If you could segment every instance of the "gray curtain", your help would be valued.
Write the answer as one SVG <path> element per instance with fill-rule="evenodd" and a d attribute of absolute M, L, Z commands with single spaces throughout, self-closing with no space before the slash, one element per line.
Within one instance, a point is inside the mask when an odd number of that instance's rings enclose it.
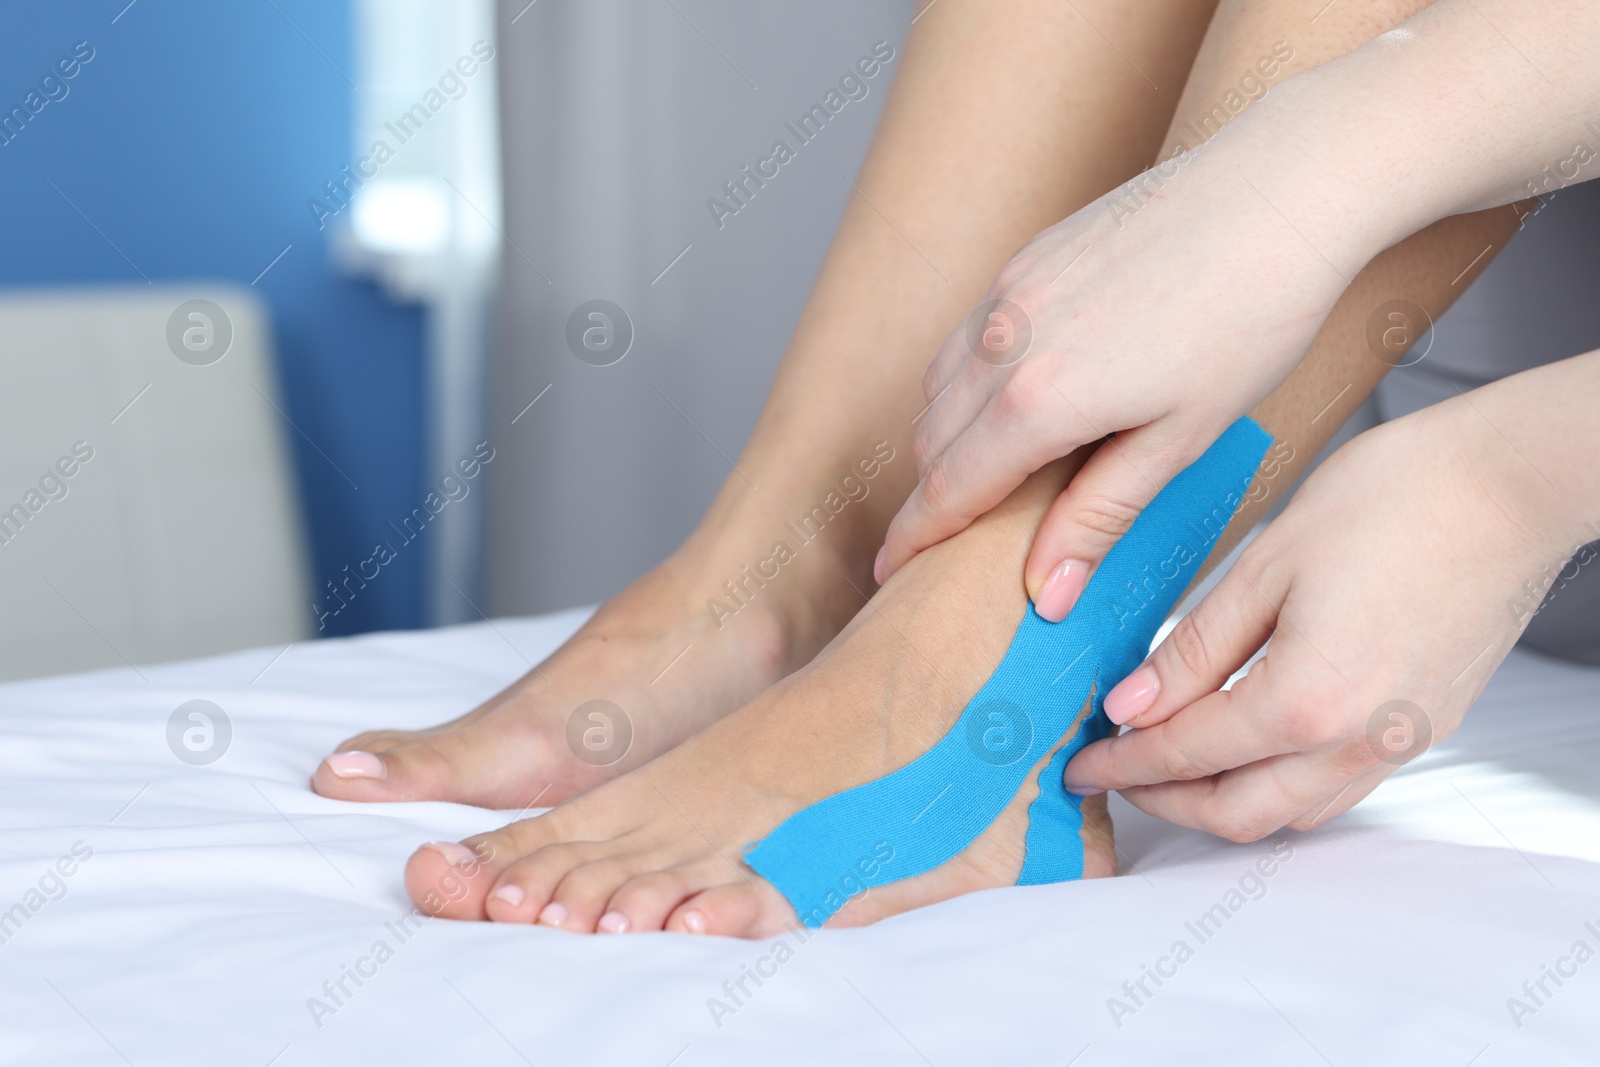
<path fill-rule="evenodd" d="M 849 194 L 897 64 L 840 89 L 840 78 L 886 40 L 898 52 L 913 12 L 913 0 L 809 0 L 804 4 L 741 4 L 733 0 L 503 0 L 499 12 L 506 240 L 500 338 L 490 372 L 489 433 L 498 454 L 489 471 L 485 610 L 492 614 L 533 613 L 602 600 L 667 555 L 690 532 L 750 434 L 781 355 Z M 594 327 L 589 339 L 604 348 L 608 320 L 583 319 L 579 347 L 591 361 L 581 361 L 568 344 L 568 318 L 586 301 L 605 300 L 623 309 L 632 325 L 632 346 L 620 363 L 593 365 L 616 354 L 582 349 L 582 330 Z M 743 175 L 784 139 L 795 153 L 762 187 Z M 820 131 L 802 144 L 786 123 L 797 126 L 814 105 L 834 105 Z M 742 207 L 723 188 L 725 181 L 742 181 Z"/>

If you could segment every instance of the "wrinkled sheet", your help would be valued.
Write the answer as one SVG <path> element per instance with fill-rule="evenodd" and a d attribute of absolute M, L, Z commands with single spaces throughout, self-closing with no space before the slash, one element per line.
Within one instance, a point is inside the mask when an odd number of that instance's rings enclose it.
<path fill-rule="evenodd" d="M 401 942 L 392 925 L 408 908 L 399 871 L 416 843 L 497 826 L 502 814 L 438 802 L 359 806 L 314 796 L 306 782 L 318 759 L 343 737 L 369 726 L 424 726 L 458 714 L 514 679 L 583 620 L 568 614 L 257 650 L 183 663 L 0 685 L 0 910 L 0 1053 L 2 1064 L 647 1064 L 1155 1064 L 1198 1063 L 1490 1065 L 1595 1062 L 1600 1013 L 1600 959 L 1559 963 L 1579 940 L 1600 952 L 1600 672 L 1514 653 L 1461 729 L 1324 830 L 1239 846 L 1153 821 L 1114 799 L 1122 863 L 1116 879 L 984 892 L 858 930 L 823 931 L 788 946 L 658 934 L 591 938 L 532 928 L 428 921 Z M 177 706 L 194 698 L 216 702 L 232 722 L 228 751 L 210 766 L 182 763 L 167 745 L 167 720 Z M 331 1013 L 308 1003 L 365 956 L 370 975 Z M 1535 1005 L 1522 988 L 1548 965 L 1575 972 Z M 770 974 L 735 1003 L 727 990 L 752 968 Z M 1290 848 L 1263 879 L 1258 862 Z M 370 954 L 381 939 L 393 953 L 380 964 Z M 1168 971 L 1158 986 L 1144 967 Z"/>

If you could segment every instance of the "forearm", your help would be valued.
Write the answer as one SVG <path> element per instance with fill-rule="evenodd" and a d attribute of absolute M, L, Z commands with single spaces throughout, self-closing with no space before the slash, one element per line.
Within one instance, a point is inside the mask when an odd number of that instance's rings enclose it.
<path fill-rule="evenodd" d="M 1232 128 L 1230 153 L 1246 178 L 1337 268 L 1350 275 L 1369 257 L 1439 218 L 1504 204 L 1600 175 L 1600 13 L 1597 0 L 1554 0 L 1536 5 L 1509 0 L 1441 0 L 1394 29 L 1346 55 L 1283 82 Z"/>
<path fill-rule="evenodd" d="M 1510 376 L 1445 403 L 1459 428 L 1464 453 L 1476 458 L 1511 521 L 1522 524 L 1527 537 L 1548 541 L 1547 549 L 1557 563 L 1581 545 L 1600 538 L 1600 420 L 1594 416 L 1600 396 L 1600 350 Z"/>

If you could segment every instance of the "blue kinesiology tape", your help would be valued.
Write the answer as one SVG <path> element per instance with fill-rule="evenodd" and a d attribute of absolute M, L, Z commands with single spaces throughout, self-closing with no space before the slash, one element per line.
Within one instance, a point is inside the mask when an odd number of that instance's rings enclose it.
<path fill-rule="evenodd" d="M 1102 707 L 1103 694 L 1140 664 L 1159 628 L 1238 508 L 1272 438 L 1251 419 L 1241 419 L 1162 490 L 1098 567 L 1066 620 L 1050 624 L 1029 606 L 1004 658 L 946 735 L 921 757 L 897 771 L 814 804 L 793 815 L 745 853 L 745 862 L 782 892 L 808 927 L 820 926 L 846 903 L 869 888 L 920 875 L 949 861 L 975 840 L 1015 798 L 1032 768 L 1060 744 L 1040 775 L 1040 794 L 1030 807 L 1021 885 L 1079 879 L 1083 869 L 1080 799 L 1064 791 L 1060 776 L 1072 754 L 1111 731 Z"/>

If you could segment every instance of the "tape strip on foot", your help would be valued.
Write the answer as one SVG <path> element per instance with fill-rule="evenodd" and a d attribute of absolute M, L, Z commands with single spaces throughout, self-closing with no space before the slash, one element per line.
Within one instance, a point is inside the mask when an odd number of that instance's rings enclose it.
<path fill-rule="evenodd" d="M 1083 867 L 1081 799 L 1065 792 L 1060 778 L 1066 763 L 1083 746 L 1111 732 L 1102 708 L 1103 695 L 1143 661 L 1155 634 L 1240 505 L 1272 438 L 1248 417 L 1235 423 L 1200 457 L 1162 490 L 1098 567 L 1066 620 L 1045 622 L 1030 605 L 1002 661 L 947 734 L 924 755 L 897 771 L 809 806 L 790 817 L 744 855 L 745 862 L 783 893 L 807 927 L 817 927 L 866 889 L 923 874 L 949 861 L 974 841 L 1014 799 L 1032 768 L 1067 737 L 1040 775 L 1040 796 L 1030 805 L 1025 858 L 1018 885 L 1080 879 Z"/>

